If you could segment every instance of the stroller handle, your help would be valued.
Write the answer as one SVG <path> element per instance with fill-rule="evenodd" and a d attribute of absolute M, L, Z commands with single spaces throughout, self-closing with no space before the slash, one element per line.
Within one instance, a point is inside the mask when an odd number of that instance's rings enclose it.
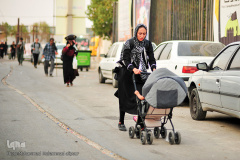
<path fill-rule="evenodd" d="M 134 87 L 134 89 L 137 90 L 135 76 L 134 72 L 132 76 Z M 150 74 L 152 73 L 148 72 L 141 72 L 141 74 L 151 75 Z"/>
<path fill-rule="evenodd" d="M 148 72 L 141 72 L 141 74 L 151 75 L 150 74 L 152 73 Z"/>

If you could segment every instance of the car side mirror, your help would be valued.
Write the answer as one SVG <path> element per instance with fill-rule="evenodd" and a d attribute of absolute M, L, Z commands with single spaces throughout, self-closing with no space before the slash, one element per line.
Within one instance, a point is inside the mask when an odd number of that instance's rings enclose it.
<path fill-rule="evenodd" d="M 209 69 L 208 65 L 206 64 L 208 63 L 203 62 L 205 63 L 200 63 L 196 64 L 197 69 L 199 70 L 208 71 Z"/>

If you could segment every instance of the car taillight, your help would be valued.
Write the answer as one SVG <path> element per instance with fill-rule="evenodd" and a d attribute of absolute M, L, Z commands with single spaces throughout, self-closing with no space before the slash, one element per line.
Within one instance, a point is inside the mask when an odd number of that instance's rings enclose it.
<path fill-rule="evenodd" d="M 189 66 L 183 66 L 182 71 L 182 73 L 193 73 L 197 71 L 198 71 L 197 67 Z"/>

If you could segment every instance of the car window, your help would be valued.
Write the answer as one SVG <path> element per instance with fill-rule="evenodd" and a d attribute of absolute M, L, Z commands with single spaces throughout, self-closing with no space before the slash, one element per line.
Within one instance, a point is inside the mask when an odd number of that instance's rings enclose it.
<path fill-rule="evenodd" d="M 224 47 L 225 46 L 221 43 L 202 42 L 201 42 L 179 42 L 178 47 L 178 56 L 206 56 L 215 57 Z"/>
<path fill-rule="evenodd" d="M 67 45 L 56 45 L 57 49 L 61 49 L 61 50 Z"/>
<path fill-rule="evenodd" d="M 238 46 L 239 45 L 232 45 L 234 46 L 230 46 L 227 48 L 222 52 L 221 53 L 214 61 L 214 62 L 211 68 L 214 70 L 221 70 L 225 69 L 226 66 L 230 58 L 235 50 Z"/>
<path fill-rule="evenodd" d="M 111 55 L 116 45 L 114 43 L 110 48 L 108 52 L 106 57 L 109 58 Z"/>
<path fill-rule="evenodd" d="M 115 57 L 119 46 L 119 44 L 116 44 L 116 45 L 111 56 L 111 57 Z"/>
<path fill-rule="evenodd" d="M 235 56 L 234 57 L 234 58 L 230 66 L 229 70 L 240 70 L 240 62 L 239 64 L 240 60 L 240 50 L 239 48 Z"/>
<path fill-rule="evenodd" d="M 165 60 L 170 58 L 170 54 L 172 49 L 172 43 L 168 43 L 164 49 L 163 50 L 161 54 L 159 59 L 161 60 Z"/>
<path fill-rule="evenodd" d="M 161 53 L 166 44 L 163 44 L 159 46 L 154 52 L 154 56 L 157 61 L 159 58 L 159 56 Z"/>

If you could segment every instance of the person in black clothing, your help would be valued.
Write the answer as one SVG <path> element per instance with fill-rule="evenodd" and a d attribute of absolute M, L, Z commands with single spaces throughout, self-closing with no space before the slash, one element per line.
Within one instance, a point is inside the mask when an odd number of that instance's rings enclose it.
<path fill-rule="evenodd" d="M 0 48 L 0 58 L 2 58 L 3 60 L 4 56 L 5 46 L 3 41 L 1 41 Z"/>
<path fill-rule="evenodd" d="M 117 74 L 118 76 L 118 89 L 114 96 L 119 97 L 119 105 L 120 117 L 118 127 L 120 131 L 126 131 L 126 126 L 125 128 L 124 122 L 125 112 L 132 114 L 137 114 L 137 107 L 135 91 L 132 79 L 132 74 L 136 74 L 135 75 L 137 89 L 142 95 L 142 88 L 147 78 L 147 75 L 141 74 L 142 70 L 145 73 L 150 65 L 152 71 L 156 70 L 156 63 L 153 52 L 152 43 L 148 40 L 146 40 L 147 28 L 144 24 L 138 24 L 135 29 L 134 37 L 126 41 L 123 47 L 121 57 L 120 64 L 122 64 Z M 138 122 L 142 122 L 141 117 L 138 116 Z M 145 126 L 141 125 L 142 129 Z"/>
<path fill-rule="evenodd" d="M 20 40 L 17 45 L 17 54 L 19 65 L 23 65 L 22 64 L 24 58 L 23 57 L 23 55 L 25 51 L 25 45 L 23 41 L 23 39 L 21 36 Z"/>
<path fill-rule="evenodd" d="M 67 84 L 67 86 L 68 88 L 70 83 L 72 87 L 73 85 L 73 83 L 72 83 L 76 76 L 76 70 L 74 70 L 72 65 L 74 56 L 78 55 L 77 54 L 76 50 L 74 46 L 76 37 L 75 35 L 68 35 L 68 36 L 64 38 L 67 40 L 67 44 L 66 47 L 64 47 L 62 51 L 63 61 L 63 72 L 64 84 L 68 83 Z"/>
<path fill-rule="evenodd" d="M 11 47 L 10 45 L 11 49 L 11 58 L 9 59 L 15 59 L 16 53 L 16 46 L 14 41 L 13 40 Z"/>
<path fill-rule="evenodd" d="M 8 47 L 7 42 L 5 42 L 5 46 L 4 49 L 5 55 L 7 55 L 7 51 Z"/>

